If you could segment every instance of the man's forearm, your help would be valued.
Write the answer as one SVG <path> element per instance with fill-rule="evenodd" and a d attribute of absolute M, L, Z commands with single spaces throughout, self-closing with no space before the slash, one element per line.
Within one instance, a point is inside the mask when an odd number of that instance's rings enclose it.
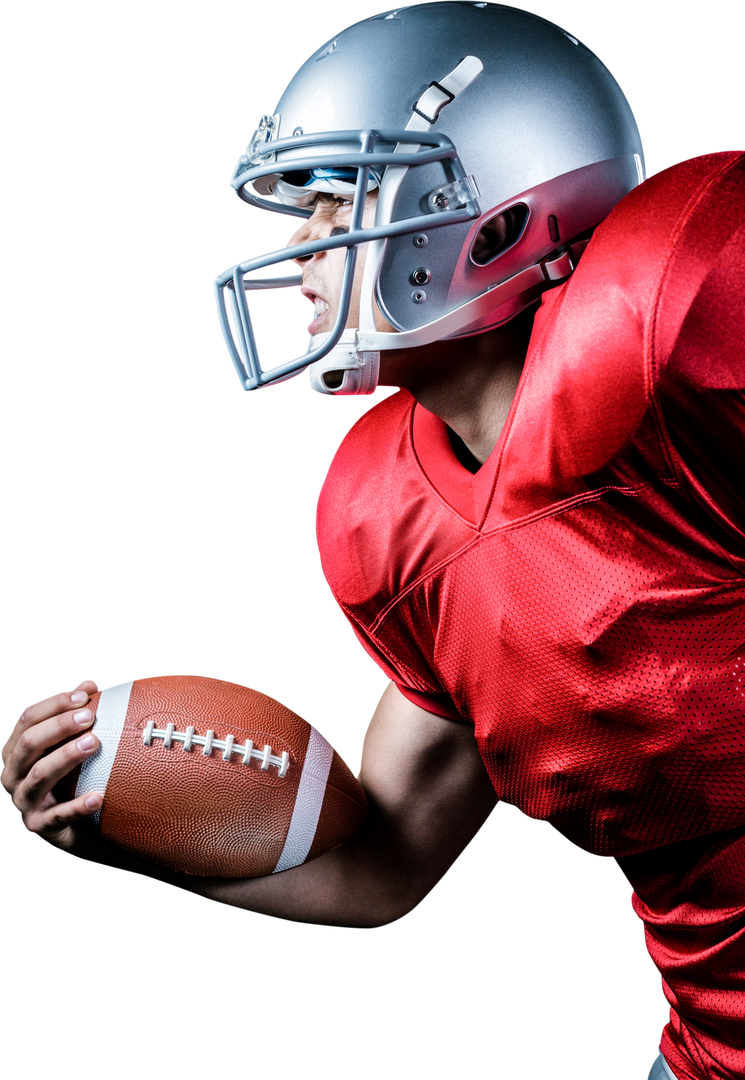
<path fill-rule="evenodd" d="M 425 877 L 405 870 L 405 858 L 395 853 L 396 841 L 372 813 L 362 831 L 341 847 L 303 865 L 269 876 L 246 879 L 210 878 L 177 872 L 139 858 L 92 835 L 89 844 L 83 843 L 75 852 L 79 857 L 120 869 L 141 874 L 217 901 L 258 913 L 294 921 L 353 927 L 375 927 L 391 922 L 407 913 L 422 899 L 440 876 L 433 866 Z"/>

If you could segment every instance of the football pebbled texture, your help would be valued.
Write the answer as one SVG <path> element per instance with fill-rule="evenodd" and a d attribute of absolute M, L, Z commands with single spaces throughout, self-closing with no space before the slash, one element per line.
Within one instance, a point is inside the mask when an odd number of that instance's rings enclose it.
<path fill-rule="evenodd" d="M 103 805 L 91 818 L 104 838 L 143 858 L 175 870 L 206 876 L 243 878 L 267 875 L 311 860 L 347 841 L 362 826 L 368 809 L 364 791 L 341 758 L 311 725 L 270 697 L 243 686 L 196 676 L 171 676 L 134 681 L 92 695 L 89 705 L 96 718 L 92 730 L 100 740 L 100 748 L 54 788 L 61 802 L 94 789 L 103 795 Z"/>

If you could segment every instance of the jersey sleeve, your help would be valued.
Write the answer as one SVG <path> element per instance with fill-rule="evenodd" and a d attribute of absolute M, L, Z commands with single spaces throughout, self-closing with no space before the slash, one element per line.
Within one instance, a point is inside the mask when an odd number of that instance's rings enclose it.
<path fill-rule="evenodd" d="M 457 711 L 450 697 L 446 694 L 426 694 L 412 689 L 397 682 L 398 690 L 410 701 L 426 711 L 446 719 L 459 720 L 463 719 Z"/>
<path fill-rule="evenodd" d="M 434 659 L 436 618 L 426 605 L 412 616 L 407 605 L 398 603 L 418 580 L 442 559 L 442 546 L 458 545 L 470 536 L 470 528 L 457 520 L 442 528 L 437 518 L 439 502 L 432 499 L 412 452 L 410 434 L 413 399 L 403 391 L 376 404 L 351 430 L 336 453 L 318 502 L 317 535 L 323 570 L 330 588 L 363 647 L 406 697 L 427 711 L 455 720 L 461 717 L 439 680 Z"/>
<path fill-rule="evenodd" d="M 505 520 L 541 510 L 559 497 L 570 498 L 594 489 L 660 482 L 678 487 L 709 516 L 710 529 L 716 516 L 743 542 L 740 496 L 723 467 L 736 442 L 738 463 L 742 452 L 740 401 L 743 359 L 743 284 L 738 275 L 742 265 L 743 155 L 733 152 L 697 158 L 659 173 L 628 194 L 597 229 L 569 282 L 548 292 L 536 317 L 526 368 L 518 393 L 519 438 L 507 437 L 500 472 L 519 479 L 519 484 L 502 485 L 496 496 Z"/>
<path fill-rule="evenodd" d="M 598 228 L 576 272 L 547 309 L 545 339 L 539 361 L 544 368 L 553 364 L 549 395 L 534 394 L 529 406 L 535 413 L 531 426 L 552 444 L 541 457 L 552 466 L 543 487 L 569 495 L 579 492 L 582 479 L 592 478 L 591 486 L 603 486 L 603 470 L 634 446 L 649 465 L 649 475 L 678 488 L 698 516 L 702 528 L 736 558 L 745 556 L 745 420 L 745 154 L 732 152 L 695 158 L 659 173 L 627 195 Z"/>
<path fill-rule="evenodd" d="M 745 157 L 741 155 L 711 176 L 685 213 L 662 281 L 650 333 L 650 355 L 653 396 L 673 468 L 684 492 L 696 503 L 714 535 L 733 555 L 745 556 Z"/>

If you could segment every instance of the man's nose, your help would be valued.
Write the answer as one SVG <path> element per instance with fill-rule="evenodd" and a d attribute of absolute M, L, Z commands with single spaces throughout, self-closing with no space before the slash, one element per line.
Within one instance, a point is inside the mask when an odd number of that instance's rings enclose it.
<path fill-rule="evenodd" d="M 302 224 L 292 236 L 288 242 L 288 247 L 318 239 L 322 236 L 322 225 L 314 213 L 311 217 L 304 220 Z M 298 265 L 303 265 L 325 253 L 321 252 L 314 255 L 299 256 L 293 259 Z"/>

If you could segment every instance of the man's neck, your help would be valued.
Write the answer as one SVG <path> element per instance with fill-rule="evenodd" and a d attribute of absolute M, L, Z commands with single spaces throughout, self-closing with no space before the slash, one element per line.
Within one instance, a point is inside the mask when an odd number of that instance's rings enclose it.
<path fill-rule="evenodd" d="M 503 326 L 489 332 L 460 340 L 437 342 L 428 347 L 385 354 L 385 383 L 408 389 L 422 406 L 442 419 L 460 438 L 479 463 L 485 462 L 494 448 L 505 423 L 518 386 L 528 348 L 534 313 L 531 309 Z"/>

